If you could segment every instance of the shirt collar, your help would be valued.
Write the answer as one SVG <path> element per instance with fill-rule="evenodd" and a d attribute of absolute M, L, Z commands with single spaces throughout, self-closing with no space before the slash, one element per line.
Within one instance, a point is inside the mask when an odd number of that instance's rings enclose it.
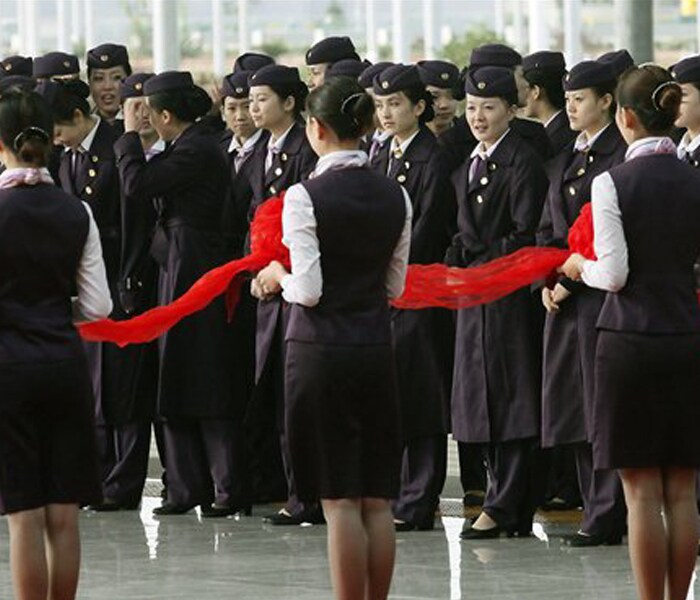
<path fill-rule="evenodd" d="M 675 145 L 669 137 L 663 136 L 650 136 L 634 141 L 628 147 L 625 156 L 625 162 L 639 156 L 650 154 L 668 154 L 672 152 L 676 154 L 677 150 Z"/>
<path fill-rule="evenodd" d="M 279 152 L 281 150 L 288 135 L 296 123 L 292 123 L 288 129 L 278 138 L 274 142 L 271 135 L 268 144 L 268 150 L 273 149 Z"/>
<path fill-rule="evenodd" d="M 165 141 L 159 138 L 145 153 L 146 160 L 149 160 L 158 154 L 164 151 L 166 147 Z"/>
<path fill-rule="evenodd" d="M 317 162 L 314 170 L 311 176 L 316 177 L 329 170 L 350 167 L 361 167 L 366 165 L 369 159 L 366 153 L 361 150 L 342 150 L 329 153 L 320 157 Z"/>
<path fill-rule="evenodd" d="M 551 116 L 544 124 L 545 128 L 549 126 L 563 111 L 564 110 L 560 109 Z"/>
<path fill-rule="evenodd" d="M 406 151 L 412 142 L 420 132 L 420 127 L 408 138 L 404 142 L 399 145 L 398 140 L 395 136 L 392 139 L 391 148 L 392 154 L 397 148 L 401 150 L 401 155 L 405 154 Z"/>
<path fill-rule="evenodd" d="M 484 149 L 483 142 L 479 142 L 472 152 L 469 158 L 473 158 L 478 155 L 483 159 L 491 157 L 503 139 L 507 136 L 510 131 L 510 128 L 508 128 L 497 141 L 493 144 L 487 149 Z"/>
<path fill-rule="evenodd" d="M 678 155 L 681 159 L 686 154 L 693 154 L 700 146 L 700 134 L 691 140 L 688 132 L 686 132 L 680 142 L 678 146 Z"/>
<path fill-rule="evenodd" d="M 372 141 L 376 141 L 383 145 L 390 136 L 391 135 L 388 131 L 384 130 L 380 130 L 376 129 L 372 136 Z"/>
<path fill-rule="evenodd" d="M 94 140 L 96 133 L 101 121 L 100 117 L 96 115 L 92 115 L 96 120 L 96 121 L 93 127 L 90 131 L 82 141 L 76 150 L 79 152 L 89 152 Z M 65 152 L 69 152 L 72 150 L 66 146 Z"/>
<path fill-rule="evenodd" d="M 581 132 L 577 137 L 575 142 L 574 149 L 577 151 L 582 151 L 585 149 L 590 149 L 595 143 L 603 133 L 611 124 L 610 122 L 602 128 L 592 136 L 589 139 L 585 131 Z"/>
<path fill-rule="evenodd" d="M 237 137 L 233 135 L 228 149 L 228 153 L 231 153 L 235 151 L 243 151 L 245 153 L 253 147 L 257 142 L 260 138 L 262 134 L 262 130 L 258 129 L 241 145 Z"/>

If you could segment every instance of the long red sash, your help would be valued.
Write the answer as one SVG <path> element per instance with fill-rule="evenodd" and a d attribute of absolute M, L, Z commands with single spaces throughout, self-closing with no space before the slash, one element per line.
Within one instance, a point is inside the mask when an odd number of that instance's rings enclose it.
<path fill-rule="evenodd" d="M 547 278 L 575 251 L 593 259 L 593 227 L 589 202 L 585 205 L 569 234 L 569 250 L 535 247 L 527 247 L 479 266 L 470 268 L 456 268 L 438 264 L 409 266 L 404 294 L 391 304 L 403 309 L 418 309 L 432 307 L 455 309 L 471 307 L 495 301 L 522 287 Z M 166 332 L 184 318 L 204 308 L 216 298 L 227 291 L 227 305 L 231 311 L 235 305 L 245 275 L 257 272 L 275 259 L 289 268 L 289 254 L 282 242 L 281 218 L 284 193 L 261 204 L 251 225 L 251 254 L 213 269 L 196 281 L 186 293 L 168 305 L 157 307 L 129 320 L 117 321 L 107 319 L 79 325 L 80 334 L 85 340 L 113 342 L 121 346 L 152 341 Z"/>

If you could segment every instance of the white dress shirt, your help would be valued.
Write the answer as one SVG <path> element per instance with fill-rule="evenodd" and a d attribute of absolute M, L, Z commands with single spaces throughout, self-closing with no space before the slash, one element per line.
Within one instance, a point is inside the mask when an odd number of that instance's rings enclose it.
<path fill-rule="evenodd" d="M 589 138 L 584 130 L 576 138 L 574 146 L 574 150 L 581 152 L 585 150 L 589 150 L 597 140 L 603 133 L 611 124 L 610 122 L 602 128 L 592 136 Z"/>
<path fill-rule="evenodd" d="M 609 173 L 605 172 L 599 175 L 593 180 L 591 188 L 591 197 L 594 232 L 594 249 L 597 259 L 584 261 L 582 268 L 582 279 L 588 286 L 611 292 L 618 292 L 625 286 L 629 272 L 628 253 L 617 192 L 614 182 Z M 659 152 L 665 148 L 667 153 L 673 150 L 673 144 L 668 138 L 658 137 L 648 137 L 633 142 L 626 151 L 625 161 L 632 160 L 636 157 Z"/>
<path fill-rule="evenodd" d="M 229 154 L 236 152 L 234 159 L 234 163 L 235 171 L 238 172 L 244 161 L 249 157 L 253 150 L 255 145 L 262 135 L 263 130 L 257 129 L 242 145 L 236 135 L 233 135 L 227 151 Z"/>
<path fill-rule="evenodd" d="M 96 223 L 89 205 L 83 202 L 89 217 L 89 228 L 87 237 L 76 275 L 77 297 L 73 299 L 73 315 L 75 321 L 95 320 L 108 317 L 112 311 L 113 305 L 107 279 L 99 233 Z"/>
<path fill-rule="evenodd" d="M 301 183 L 290 187 L 286 192 L 282 217 L 283 231 L 283 243 L 290 251 L 291 273 L 282 279 L 281 284 L 283 297 L 287 302 L 300 304 L 309 307 L 317 305 L 321 297 L 323 286 L 319 242 L 316 232 L 317 224 L 310 196 Z M 402 187 L 406 213 L 403 229 L 390 262 L 386 278 L 386 288 L 389 299 L 400 296 L 404 288 L 410 245 L 412 217 L 412 204 L 406 191 Z M 365 166 L 368 160 L 367 154 L 359 150 L 349 150 L 330 153 L 319 158 L 311 177 L 319 176 L 326 170 Z"/>
<path fill-rule="evenodd" d="M 693 154 L 700 146 L 700 135 L 698 135 L 693 139 L 691 140 L 688 132 L 686 132 L 680 142 L 678 146 L 677 153 L 678 158 L 684 159 L 686 155 Z"/>
<path fill-rule="evenodd" d="M 397 138 L 394 136 L 391 141 L 390 153 L 387 170 L 387 174 L 389 174 L 395 160 L 400 160 L 405 154 L 410 145 L 419 133 L 421 129 L 418 129 L 403 142 L 399 143 Z M 394 157 L 397 150 L 399 154 L 399 158 Z"/>
<path fill-rule="evenodd" d="M 281 150 L 288 135 L 295 124 L 294 122 L 286 131 L 276 139 L 273 140 L 272 136 L 270 136 L 267 147 L 267 153 L 265 163 L 265 174 L 271 168 L 273 160 L 274 154 L 279 153 Z"/>

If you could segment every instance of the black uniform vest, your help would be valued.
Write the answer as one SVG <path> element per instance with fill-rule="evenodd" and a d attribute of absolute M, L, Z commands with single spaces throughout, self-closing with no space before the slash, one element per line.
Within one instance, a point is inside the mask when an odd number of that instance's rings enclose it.
<path fill-rule="evenodd" d="M 77 270 L 88 234 L 89 220 L 87 212 L 80 202 L 52 185 L 41 184 L 0 190 L 0 303 L 0 363 L 41 362 L 72 358 L 80 347 L 78 335 L 72 323 L 71 298 L 75 285 Z"/>
<path fill-rule="evenodd" d="M 598 319 L 597 328 L 619 331 L 659 334 L 680 334 L 700 331 L 700 309 L 696 293 L 693 266 L 700 252 L 700 173 L 678 159 L 672 154 L 642 156 L 617 166 L 609 171 L 616 188 L 628 250 L 629 262 L 629 275 L 625 286 L 620 292 L 608 294 Z"/>
<path fill-rule="evenodd" d="M 323 283 L 321 300 L 317 306 L 310 308 L 292 304 L 286 339 L 309 342 L 353 345 L 390 343 L 390 319 L 386 288 L 387 269 L 403 228 L 406 209 L 402 190 L 398 184 L 365 168 L 349 168 L 327 172 L 317 178 L 302 183 L 311 198 L 317 223 L 317 235 L 319 242 Z"/>

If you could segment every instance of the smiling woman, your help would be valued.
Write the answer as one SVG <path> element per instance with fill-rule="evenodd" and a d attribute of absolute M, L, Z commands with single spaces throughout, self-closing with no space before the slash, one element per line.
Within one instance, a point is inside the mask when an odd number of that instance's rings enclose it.
<path fill-rule="evenodd" d="M 87 70 L 91 96 L 99 116 L 111 124 L 115 124 L 115 120 L 120 110 L 119 87 L 120 82 L 132 73 L 127 48 L 121 45 L 106 43 L 91 49 L 87 54 Z"/>

